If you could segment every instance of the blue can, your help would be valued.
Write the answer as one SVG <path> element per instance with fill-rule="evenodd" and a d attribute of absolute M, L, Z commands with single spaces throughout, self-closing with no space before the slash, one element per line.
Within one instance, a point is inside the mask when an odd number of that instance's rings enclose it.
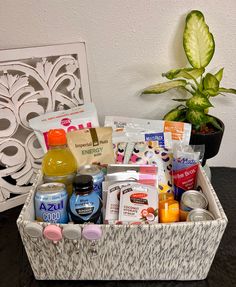
<path fill-rule="evenodd" d="M 93 177 L 93 189 L 99 196 L 102 200 L 102 183 L 104 180 L 104 174 L 98 165 L 83 165 L 85 166 L 81 166 L 78 170 L 78 175 L 89 175 Z"/>
<path fill-rule="evenodd" d="M 68 194 L 66 190 L 65 185 L 61 183 L 46 183 L 39 186 L 35 195 L 34 201 L 35 205 L 35 216 L 37 221 L 40 221 L 54 223 L 68 223 L 67 202 L 68 204 Z"/>

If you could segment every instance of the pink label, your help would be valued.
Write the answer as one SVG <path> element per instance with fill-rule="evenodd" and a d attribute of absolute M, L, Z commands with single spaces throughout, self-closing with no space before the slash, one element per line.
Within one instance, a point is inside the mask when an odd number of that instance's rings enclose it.
<path fill-rule="evenodd" d="M 184 190 L 189 190 L 194 188 L 195 181 L 198 169 L 198 164 L 194 165 L 185 169 L 180 170 L 176 171 L 173 172 L 174 184 L 176 186 Z"/>
<path fill-rule="evenodd" d="M 157 174 L 157 170 L 158 170 L 157 166 L 141 166 L 139 172 L 140 173 L 138 182 L 144 184 L 154 186 L 156 186 Z"/>
<path fill-rule="evenodd" d="M 46 145 L 47 151 L 49 147 L 48 144 L 48 132 L 44 132 L 43 134 L 45 143 Z"/>
<path fill-rule="evenodd" d="M 88 122 L 87 121 L 86 126 L 85 128 L 83 124 L 79 124 L 78 126 L 74 126 L 72 125 L 68 127 L 66 131 L 69 132 L 77 130 L 80 130 L 86 128 L 92 128 L 92 126 L 91 122 Z"/>
<path fill-rule="evenodd" d="M 71 119 L 67 118 L 63 118 L 61 121 L 61 125 L 65 126 L 69 126 L 71 122 Z"/>

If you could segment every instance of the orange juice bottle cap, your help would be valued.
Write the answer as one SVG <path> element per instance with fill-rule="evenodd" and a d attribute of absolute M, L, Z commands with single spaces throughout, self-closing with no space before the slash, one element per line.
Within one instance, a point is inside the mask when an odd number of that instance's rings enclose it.
<path fill-rule="evenodd" d="M 50 146 L 65 145 L 67 142 L 66 136 L 66 132 L 62 129 L 52 129 L 54 130 L 49 130 L 48 135 L 48 145 Z"/>

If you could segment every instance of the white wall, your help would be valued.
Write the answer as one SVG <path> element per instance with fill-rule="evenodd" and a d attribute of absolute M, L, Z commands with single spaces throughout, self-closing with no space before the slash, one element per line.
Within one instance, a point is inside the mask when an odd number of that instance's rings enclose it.
<path fill-rule="evenodd" d="M 118 115 L 147 118 L 161 118 L 168 109 L 175 103 L 169 100 L 175 93 L 166 94 L 141 98 L 138 94 L 141 89 L 149 85 L 162 80 L 161 73 L 175 67 L 182 67 L 186 65 L 186 60 L 182 46 L 182 35 L 186 13 L 193 9 L 201 10 L 204 14 L 207 22 L 215 38 L 216 44 L 215 54 L 209 69 L 225 67 L 225 74 L 222 85 L 226 87 L 236 87 L 236 0 L 223 0 L 182 0 L 159 0 L 154 1 L 140 0 L 83 0 L 49 0 L 11 0 L 5 1 L 1 0 L 0 5 L 0 49 L 75 42 L 82 38 L 87 42 L 87 51 L 92 97 L 97 107 L 101 121 L 105 115 Z M 232 166 L 236 167 L 236 150 L 235 146 L 236 134 L 236 95 L 227 95 L 227 97 L 219 97 L 213 100 L 216 107 L 211 113 L 223 119 L 226 129 L 221 150 L 217 157 L 209 161 L 209 165 Z"/>

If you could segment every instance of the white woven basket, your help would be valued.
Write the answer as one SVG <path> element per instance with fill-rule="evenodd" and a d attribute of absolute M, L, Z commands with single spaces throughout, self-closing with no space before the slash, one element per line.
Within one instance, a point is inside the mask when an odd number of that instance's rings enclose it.
<path fill-rule="evenodd" d="M 144 225 L 101 225 L 102 233 L 102 238 L 96 242 L 96 246 L 98 252 L 97 256 L 92 256 L 90 251 L 91 247 L 91 242 L 82 237 L 77 241 L 71 241 L 65 238 L 55 244 L 44 238 L 32 239 L 24 230 L 25 226 L 30 222 L 34 220 L 34 192 L 41 179 L 40 173 L 27 199 L 20 215 L 17 221 L 18 228 L 36 279 L 45 280 L 51 279 L 54 280 L 201 280 L 206 278 L 227 224 L 227 220 L 226 216 L 214 190 L 203 169 L 201 167 L 198 177 L 198 185 L 201 187 L 209 202 L 209 209 L 214 215 L 216 220 L 212 221 L 198 222 L 187 222 L 168 224 Z M 46 223 L 39 223 L 44 229 L 48 224 Z M 58 225 L 63 229 L 66 225 Z"/>

